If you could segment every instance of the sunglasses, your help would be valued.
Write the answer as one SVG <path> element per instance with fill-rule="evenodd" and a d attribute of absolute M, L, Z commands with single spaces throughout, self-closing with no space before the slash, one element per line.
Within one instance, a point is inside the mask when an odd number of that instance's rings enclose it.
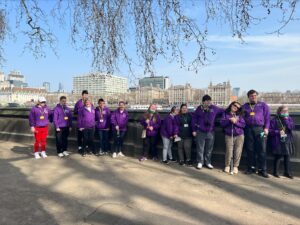
<path fill-rule="evenodd" d="M 238 109 L 242 108 L 238 105 L 234 104 L 232 105 Z"/>

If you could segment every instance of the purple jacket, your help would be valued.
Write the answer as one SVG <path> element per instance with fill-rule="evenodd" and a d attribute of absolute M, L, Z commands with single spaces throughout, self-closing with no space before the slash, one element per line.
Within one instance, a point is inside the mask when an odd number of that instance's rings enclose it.
<path fill-rule="evenodd" d="M 83 101 L 82 99 L 79 99 L 76 103 L 74 107 L 74 115 L 78 115 L 80 109 L 84 106 Z"/>
<path fill-rule="evenodd" d="M 273 154 L 284 154 L 285 151 L 282 150 L 281 147 L 280 135 L 281 125 L 278 121 L 278 117 L 276 117 L 271 120 L 270 125 L 269 132 L 269 136 L 268 136 L 270 140 Z M 295 129 L 295 125 L 293 119 L 290 117 L 289 117 L 286 119 L 281 120 L 283 125 L 284 127 L 285 125 L 285 132 L 287 135 L 286 141 L 287 140 L 292 140 L 292 130 Z"/>
<path fill-rule="evenodd" d="M 57 104 L 57 105 L 54 109 L 53 115 L 53 119 L 54 127 L 57 128 L 68 127 L 72 127 L 72 113 L 71 109 L 66 106 L 62 106 L 61 104 Z"/>
<path fill-rule="evenodd" d="M 229 113 L 224 112 L 222 117 L 220 121 L 220 123 L 224 130 L 225 134 L 225 135 L 232 136 L 233 133 L 233 136 L 239 136 L 244 134 L 245 121 L 243 117 L 241 116 L 236 116 L 236 117 L 238 120 L 236 124 L 234 124 L 228 119 L 232 118 L 232 115 Z"/>
<path fill-rule="evenodd" d="M 225 110 L 221 108 L 214 105 L 211 105 L 209 108 L 209 112 L 205 112 L 202 105 L 200 105 L 193 114 L 192 123 L 192 132 L 199 131 L 207 133 L 213 132 L 215 128 L 215 119 L 216 117 L 221 115 L 224 111 Z"/>
<path fill-rule="evenodd" d="M 263 102 L 256 102 L 258 103 L 254 106 L 253 113 L 249 103 L 245 103 L 243 106 L 243 108 L 245 112 L 245 117 L 246 126 L 252 127 L 254 126 L 258 126 L 269 129 L 270 123 L 270 110 L 267 104 Z"/>
<path fill-rule="evenodd" d="M 108 130 L 110 127 L 111 123 L 110 118 L 111 120 L 111 113 L 108 107 L 105 106 L 103 110 L 98 107 L 96 108 L 95 112 L 96 128 L 102 130 Z"/>
<path fill-rule="evenodd" d="M 164 119 L 162 124 L 160 132 L 161 136 L 162 136 L 166 138 L 170 138 L 175 135 L 176 130 L 175 129 L 175 117 L 173 115 L 169 114 L 164 118 Z"/>
<path fill-rule="evenodd" d="M 112 114 L 111 119 L 112 129 L 115 130 L 116 130 L 115 126 L 119 126 L 119 130 L 122 131 L 126 131 L 127 129 L 128 117 L 128 113 L 125 109 L 122 114 L 119 109 L 116 109 Z"/>
<path fill-rule="evenodd" d="M 91 106 L 91 113 L 89 110 L 84 107 L 80 108 L 78 112 L 77 127 L 80 128 L 94 128 L 95 126 L 95 110 L 93 106 Z"/>
<path fill-rule="evenodd" d="M 40 107 L 37 105 L 33 107 L 32 108 L 29 115 L 29 123 L 30 127 L 43 127 L 48 126 L 49 122 L 49 118 L 52 114 L 52 112 L 48 106 Z"/>
<path fill-rule="evenodd" d="M 144 117 L 142 118 L 140 122 L 144 129 L 146 129 L 146 136 L 152 137 L 157 135 L 160 127 L 161 125 L 161 119 L 159 114 L 157 113 L 156 112 L 155 117 L 153 114 L 149 120 L 149 123 L 146 122 L 146 118 Z M 148 126 L 152 126 L 153 128 L 153 130 L 147 129 Z"/>

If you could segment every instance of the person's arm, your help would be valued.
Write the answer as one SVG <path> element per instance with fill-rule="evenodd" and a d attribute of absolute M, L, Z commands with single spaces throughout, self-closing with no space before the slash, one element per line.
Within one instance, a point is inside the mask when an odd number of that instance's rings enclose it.
<path fill-rule="evenodd" d="M 53 122 L 55 129 L 59 128 L 58 122 L 59 116 L 59 111 L 57 107 L 55 109 L 54 107 L 53 116 Z"/>
<path fill-rule="evenodd" d="M 174 135 L 179 135 L 180 127 L 180 116 L 178 115 L 176 115 L 173 122 L 174 131 Z"/>
<path fill-rule="evenodd" d="M 111 115 L 111 123 L 113 127 L 117 126 L 116 117 L 116 112 L 114 111 Z"/>
<path fill-rule="evenodd" d="M 192 114 L 192 121 L 191 123 L 192 131 L 195 132 L 197 131 L 199 123 L 198 125 L 198 120 L 199 106 L 196 111 Z"/>
<path fill-rule="evenodd" d="M 83 127 L 83 109 L 80 109 L 78 112 L 78 119 L 77 120 L 78 124 L 78 128 L 81 130 L 85 129 Z"/>
<path fill-rule="evenodd" d="M 224 112 L 220 121 L 221 128 L 222 127 L 224 128 L 230 126 L 232 124 L 230 120 L 227 118 L 225 113 Z"/>
<path fill-rule="evenodd" d="M 280 130 L 278 129 L 277 128 L 276 123 L 277 125 L 276 119 L 272 119 L 270 122 L 269 131 L 269 135 L 271 136 L 275 136 L 279 134 L 280 134 Z"/>
<path fill-rule="evenodd" d="M 294 130 L 295 128 L 295 124 L 292 118 L 291 117 L 287 117 L 289 118 L 286 120 L 286 125 L 289 130 Z"/>
<path fill-rule="evenodd" d="M 240 128 L 245 128 L 246 124 L 246 123 L 243 117 L 241 116 L 240 115 L 235 125 L 236 126 Z"/>
<path fill-rule="evenodd" d="M 35 117 L 35 113 L 34 108 L 32 108 L 29 115 L 29 124 L 31 128 L 35 127 L 36 125 Z"/>
<path fill-rule="evenodd" d="M 95 110 L 95 120 L 97 123 L 100 119 L 100 109 L 97 107 Z"/>
<path fill-rule="evenodd" d="M 269 129 L 270 125 L 270 109 L 268 105 L 266 104 L 264 104 L 264 127 L 265 129 Z"/>
<path fill-rule="evenodd" d="M 159 114 L 156 114 L 156 121 L 153 126 L 154 129 L 159 129 L 161 125 L 161 119 Z"/>
<path fill-rule="evenodd" d="M 71 110 L 69 108 L 68 119 L 68 124 L 71 129 L 73 125 L 73 115 Z"/>

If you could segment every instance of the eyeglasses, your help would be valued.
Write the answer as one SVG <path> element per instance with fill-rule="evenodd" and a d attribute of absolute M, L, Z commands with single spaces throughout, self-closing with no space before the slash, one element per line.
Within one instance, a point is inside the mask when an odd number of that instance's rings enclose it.
<path fill-rule="evenodd" d="M 241 107 L 235 104 L 232 105 L 238 109 L 242 108 Z"/>

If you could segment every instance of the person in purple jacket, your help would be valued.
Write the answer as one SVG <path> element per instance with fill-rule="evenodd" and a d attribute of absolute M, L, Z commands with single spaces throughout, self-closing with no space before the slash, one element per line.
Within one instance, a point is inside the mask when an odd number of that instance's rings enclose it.
<path fill-rule="evenodd" d="M 157 108 L 155 104 L 151 104 L 148 109 L 146 113 L 143 116 L 141 120 L 141 124 L 146 133 L 145 137 L 143 137 L 143 154 L 141 158 L 140 157 L 140 161 L 144 161 L 147 160 L 148 154 L 150 153 L 153 160 L 157 160 L 157 151 L 156 147 L 157 143 L 159 129 L 161 124 L 161 120 L 160 116 L 157 111 Z"/>
<path fill-rule="evenodd" d="M 182 104 L 180 107 L 180 111 L 178 115 L 175 116 L 175 134 L 177 134 L 180 138 L 181 139 L 178 143 L 178 148 L 179 164 L 181 165 L 185 165 L 192 166 L 191 155 L 192 141 L 192 129 L 191 124 L 192 120 L 192 116 L 188 111 L 188 109 L 187 104 Z"/>
<path fill-rule="evenodd" d="M 169 164 L 168 157 L 171 162 L 175 162 L 176 160 L 173 159 L 172 152 L 172 147 L 174 139 L 175 138 L 178 136 L 175 133 L 175 117 L 178 113 L 178 108 L 175 106 L 174 105 L 171 109 L 170 113 L 164 118 L 161 128 L 160 133 L 162 138 L 163 144 L 163 158 L 162 162 L 166 164 Z"/>
<path fill-rule="evenodd" d="M 266 147 L 267 137 L 269 132 L 270 120 L 270 110 L 267 104 L 258 100 L 258 92 L 254 90 L 250 90 L 247 94 L 249 101 L 243 105 L 243 109 L 245 113 L 245 120 L 246 124 L 245 131 L 245 146 L 247 151 L 248 167 L 246 174 L 251 174 L 256 172 L 256 156 L 258 159 L 258 174 L 263 177 L 268 178 L 266 160 Z"/>
<path fill-rule="evenodd" d="M 95 113 L 96 127 L 98 131 L 100 143 L 99 149 L 99 155 L 102 155 L 107 154 L 109 146 L 109 133 L 111 121 L 111 113 L 109 108 L 105 106 L 105 102 L 101 97 L 98 101 L 98 106 L 96 109 Z"/>
<path fill-rule="evenodd" d="M 192 119 L 192 125 L 193 135 L 195 138 L 196 142 L 197 156 L 198 165 L 195 167 L 200 170 L 205 162 L 206 167 L 210 169 L 214 169 L 211 163 L 211 157 L 213 149 L 214 143 L 214 138 L 215 120 L 217 116 L 221 116 L 224 111 L 223 109 L 216 106 L 211 103 L 212 98 L 208 95 L 204 95 L 202 99 L 202 105 L 198 106 L 198 107 L 194 113 Z"/>
<path fill-rule="evenodd" d="M 234 100 L 225 111 L 220 121 L 220 123 L 224 130 L 225 134 L 226 151 L 225 158 L 225 167 L 224 172 L 229 173 L 237 174 L 243 148 L 244 140 L 244 133 L 245 121 L 243 117 L 243 112 L 242 105 L 238 102 Z M 233 157 L 233 171 L 230 171 L 230 164 Z"/>
<path fill-rule="evenodd" d="M 40 148 L 41 150 L 41 155 L 44 159 L 45 158 L 47 157 L 46 150 L 46 141 L 48 134 L 49 117 L 51 116 L 52 112 L 48 107 L 46 104 L 46 100 L 45 97 L 39 97 L 38 100 L 38 104 L 33 107 L 32 108 L 29 115 L 29 123 L 31 130 L 32 133 L 34 133 L 35 140 L 34 147 L 34 155 L 35 159 L 39 159 L 41 158 L 39 152 Z"/>
<path fill-rule="evenodd" d="M 113 152 L 112 157 L 115 158 L 118 156 L 124 156 L 124 154 L 122 152 L 123 143 L 124 137 L 126 133 L 127 129 L 128 117 L 128 113 L 125 108 L 125 102 L 120 100 L 118 109 L 117 109 L 112 113 L 111 120 L 112 127 L 113 133 L 114 144 L 114 148 Z"/>
<path fill-rule="evenodd" d="M 84 106 L 84 102 L 87 98 L 88 100 L 88 92 L 87 90 L 83 90 L 82 93 L 82 98 L 77 101 L 74 107 L 74 117 L 77 118 L 77 125 L 78 123 L 78 116 L 79 110 Z M 83 142 L 82 144 L 83 138 L 83 134 L 80 130 L 78 126 L 77 127 L 77 140 L 78 148 L 78 152 L 81 152 L 81 149 L 86 146 L 82 146 Z"/>
<path fill-rule="evenodd" d="M 59 157 L 63 157 L 69 155 L 67 151 L 68 145 L 68 137 L 72 127 L 72 113 L 71 109 L 67 107 L 67 99 L 65 96 L 61 96 L 60 99 L 60 103 L 54 108 L 53 117 L 53 122 L 55 130 L 56 143 L 57 153 Z"/>
<path fill-rule="evenodd" d="M 278 172 L 280 163 L 280 160 L 283 156 L 284 160 L 284 176 L 289 177 L 287 178 L 293 179 L 290 168 L 290 155 L 293 153 L 294 149 L 293 137 L 292 132 L 295 127 L 293 119 L 289 116 L 288 107 L 284 106 L 280 106 L 277 111 L 277 115 L 271 120 L 270 125 L 269 137 L 271 142 L 272 151 L 274 155 L 274 162 L 273 175 L 278 178 L 280 177 Z"/>
<path fill-rule="evenodd" d="M 82 132 L 83 136 L 83 146 L 88 146 L 88 150 L 87 153 L 90 153 L 91 150 L 93 154 L 98 155 L 95 151 L 94 142 L 93 138 L 94 140 L 95 119 L 95 110 L 90 100 L 85 98 L 84 102 L 84 106 L 78 110 L 78 127 L 81 132 Z M 81 148 L 80 153 L 83 157 L 87 154 L 85 152 L 86 148 Z"/>

